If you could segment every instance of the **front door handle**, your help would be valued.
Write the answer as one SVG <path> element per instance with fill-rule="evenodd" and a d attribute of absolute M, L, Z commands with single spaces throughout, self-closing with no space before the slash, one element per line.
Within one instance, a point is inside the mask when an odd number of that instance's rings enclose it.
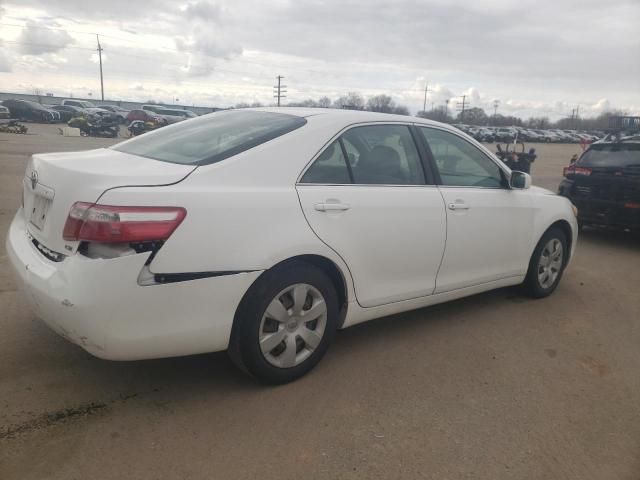
<path fill-rule="evenodd" d="M 457 203 L 450 203 L 448 204 L 448 208 L 451 210 L 466 210 L 470 209 L 470 207 L 464 203 L 459 203 L 455 202 Z"/>
<path fill-rule="evenodd" d="M 322 203 L 318 203 L 314 205 L 315 210 L 320 211 L 344 211 L 349 209 L 350 205 L 342 203 L 336 202 L 324 202 Z"/>

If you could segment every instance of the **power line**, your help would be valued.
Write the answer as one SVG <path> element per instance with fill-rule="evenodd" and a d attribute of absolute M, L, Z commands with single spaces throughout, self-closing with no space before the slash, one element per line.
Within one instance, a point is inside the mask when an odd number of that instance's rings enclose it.
<path fill-rule="evenodd" d="M 425 83 L 424 95 L 423 108 L 423 112 L 426 112 L 426 109 L 427 95 L 429 91 L 432 91 L 432 89 L 429 89 L 428 86 L 428 82 Z M 433 110 L 433 107 L 432 108 Z"/>
<path fill-rule="evenodd" d="M 96 34 L 97 46 L 97 50 L 99 58 L 100 77 L 101 93 L 101 100 L 104 101 L 104 89 L 103 74 L 102 57 L 102 53 L 103 49 L 101 46 L 99 36 L 100 35 Z"/>
<path fill-rule="evenodd" d="M 274 98 L 277 98 L 277 106 L 280 107 L 281 103 L 281 98 L 286 98 L 286 95 L 283 94 L 287 92 L 286 87 L 286 85 L 282 85 L 281 80 L 285 78 L 279 74 L 276 78 L 277 80 L 277 85 L 273 87 L 274 89 Z"/>
<path fill-rule="evenodd" d="M 467 95 L 463 95 L 459 98 L 462 98 L 462 102 L 457 102 L 456 107 L 457 110 L 460 111 L 460 121 L 463 122 L 464 120 L 465 107 L 469 105 L 467 103 L 466 101 Z"/>

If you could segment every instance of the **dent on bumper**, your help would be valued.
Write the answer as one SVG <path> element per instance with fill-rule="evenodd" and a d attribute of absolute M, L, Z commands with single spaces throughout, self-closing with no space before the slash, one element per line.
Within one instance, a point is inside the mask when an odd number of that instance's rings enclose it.
<path fill-rule="evenodd" d="M 259 275 L 260 271 L 167 284 L 141 287 L 137 283 L 137 277 L 149 254 L 140 254 L 105 260 L 88 258 L 78 254 L 57 263 L 46 260 L 27 239 L 24 217 L 21 209 L 16 215 L 10 227 L 6 243 L 8 255 L 24 295 L 38 317 L 58 333 L 98 357 L 114 360 L 131 360 L 185 355 L 223 350 L 227 348 L 235 311 L 244 293 Z"/>

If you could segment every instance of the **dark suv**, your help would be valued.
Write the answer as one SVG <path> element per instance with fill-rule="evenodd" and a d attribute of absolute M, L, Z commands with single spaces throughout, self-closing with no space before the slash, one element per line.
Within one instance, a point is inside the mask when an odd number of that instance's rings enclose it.
<path fill-rule="evenodd" d="M 640 133 L 633 136 L 621 137 L 611 136 L 589 146 L 579 159 L 564 170 L 565 179 L 560 183 L 559 194 L 569 198 L 578 209 L 578 221 L 580 226 L 591 224 L 636 229 L 640 228 Z"/>

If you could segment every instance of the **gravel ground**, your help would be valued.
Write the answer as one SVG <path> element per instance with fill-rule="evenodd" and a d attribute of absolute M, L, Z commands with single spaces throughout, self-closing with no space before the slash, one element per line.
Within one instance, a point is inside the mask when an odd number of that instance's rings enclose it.
<path fill-rule="evenodd" d="M 574 260 L 555 294 L 546 300 L 530 300 L 507 288 L 438 306 L 382 319 L 340 332 L 332 349 L 316 370 L 296 383 L 275 388 L 261 387 L 235 370 L 223 353 L 163 360 L 118 363 L 99 360 L 57 336 L 33 316 L 17 292 L 8 267 L 4 244 L 0 244 L 0 479 L 273 479 L 303 478 L 556 479 L 639 479 L 640 471 L 640 242 L 627 234 L 591 230 L 582 234 Z M 29 154 L 37 152 L 87 149 L 111 144 L 113 140 L 61 137 L 54 126 L 30 125 L 30 136 L 0 134 L 0 235 L 4 239 L 10 221 L 20 202 L 20 181 Z M 534 183 L 555 190 L 563 167 L 578 145 L 538 145 L 539 157 L 533 168 Z"/>

